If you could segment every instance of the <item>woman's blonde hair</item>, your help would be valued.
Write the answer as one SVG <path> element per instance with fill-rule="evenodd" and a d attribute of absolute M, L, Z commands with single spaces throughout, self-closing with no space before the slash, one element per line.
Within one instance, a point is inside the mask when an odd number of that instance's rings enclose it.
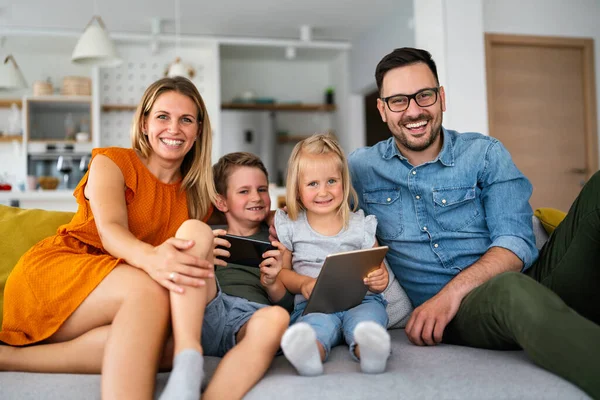
<path fill-rule="evenodd" d="M 211 162 L 212 140 L 212 131 L 206 107 L 202 98 L 194 84 L 186 78 L 182 77 L 167 78 L 156 81 L 147 88 L 135 113 L 131 132 L 132 148 L 138 151 L 143 157 L 148 158 L 153 152 L 147 137 L 143 131 L 144 123 L 156 100 L 164 93 L 173 91 L 189 97 L 196 105 L 198 110 L 197 120 L 201 127 L 193 146 L 185 156 L 180 168 L 182 178 L 181 189 L 186 191 L 189 218 L 203 219 L 207 216 L 212 203 L 216 202 L 216 192 L 213 179 Z"/>
<path fill-rule="evenodd" d="M 303 170 L 309 162 L 304 155 L 327 155 L 332 158 L 336 165 L 340 169 L 343 188 L 343 200 L 338 210 L 344 222 L 344 227 L 348 226 L 351 211 L 355 211 L 358 206 L 357 195 L 351 183 L 348 164 L 344 153 L 337 141 L 331 134 L 316 134 L 296 144 L 289 159 L 288 166 L 286 184 L 286 199 L 287 213 L 292 220 L 296 220 L 300 211 L 306 209 L 300 200 L 299 190 L 300 178 Z"/>

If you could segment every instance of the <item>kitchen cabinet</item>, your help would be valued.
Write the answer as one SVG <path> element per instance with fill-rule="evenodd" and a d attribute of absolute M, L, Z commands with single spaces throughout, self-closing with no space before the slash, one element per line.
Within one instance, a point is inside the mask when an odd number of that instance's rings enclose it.
<path fill-rule="evenodd" d="M 24 134 L 28 142 L 75 142 L 76 137 L 80 143 L 92 143 L 91 123 L 92 119 L 91 96 L 35 96 L 33 97 L 25 97 L 23 101 L 24 129 Z"/>
<path fill-rule="evenodd" d="M 24 134 L 23 145 L 27 176 L 44 177 L 49 176 L 56 177 L 62 182 L 59 188 L 65 190 L 73 189 L 85 172 L 93 146 L 91 126 L 92 117 L 91 96 L 26 96 L 23 100 L 23 122 Z M 64 162 L 63 167 L 59 172 L 58 163 L 61 156 Z"/>

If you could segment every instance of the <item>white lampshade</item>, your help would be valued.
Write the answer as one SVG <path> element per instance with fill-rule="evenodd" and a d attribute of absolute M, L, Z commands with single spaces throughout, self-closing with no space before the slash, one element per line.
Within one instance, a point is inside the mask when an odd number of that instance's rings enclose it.
<path fill-rule="evenodd" d="M 115 67 L 121 64 L 122 60 L 118 54 L 115 46 L 110 38 L 102 20 L 99 16 L 93 16 L 81 37 L 79 39 L 72 53 L 72 62 L 83 65 L 107 67 Z M 93 24 L 95 19 L 98 24 Z"/>
<path fill-rule="evenodd" d="M 12 55 L 8 55 L 0 66 L 0 88 L 5 89 L 19 89 L 27 87 L 27 84 L 24 77 L 15 60 Z"/>
<path fill-rule="evenodd" d="M 194 69 L 184 64 L 178 56 L 173 63 L 171 63 L 166 73 L 166 76 L 171 77 L 181 76 L 189 79 L 193 78 L 194 74 Z"/>

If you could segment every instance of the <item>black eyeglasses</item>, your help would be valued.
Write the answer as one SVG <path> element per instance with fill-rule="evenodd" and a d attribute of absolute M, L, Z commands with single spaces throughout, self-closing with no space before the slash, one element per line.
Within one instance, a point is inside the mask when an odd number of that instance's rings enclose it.
<path fill-rule="evenodd" d="M 411 99 L 414 99 L 418 106 L 423 107 L 428 107 L 436 103 L 438 97 L 439 87 L 432 88 L 426 88 L 410 95 L 399 94 L 386 97 L 385 98 L 381 97 L 380 99 L 387 104 L 390 111 L 395 112 L 400 112 L 405 111 L 409 107 Z"/>

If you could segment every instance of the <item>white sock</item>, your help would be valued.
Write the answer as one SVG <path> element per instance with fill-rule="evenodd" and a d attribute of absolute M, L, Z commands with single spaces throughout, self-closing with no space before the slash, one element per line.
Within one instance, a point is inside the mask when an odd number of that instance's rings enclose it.
<path fill-rule="evenodd" d="M 203 357 L 201 353 L 194 349 L 185 349 L 175 356 L 172 369 L 166 386 L 159 399 L 160 400 L 199 400 L 201 395 L 201 385 L 203 378 Z"/>
<path fill-rule="evenodd" d="M 362 372 L 372 374 L 383 373 L 386 368 L 387 360 L 390 354 L 390 336 L 386 329 L 380 325 L 372 321 L 363 321 L 358 324 L 354 331 L 354 338 L 357 344 L 360 348 L 360 363 Z"/>
<path fill-rule="evenodd" d="M 297 370 L 300 375 L 309 376 L 321 375 L 323 372 L 323 366 L 316 340 L 316 336 L 315 332 L 311 326 L 304 322 L 300 322 L 288 328 L 284 334 L 281 341 L 281 347 L 285 356 L 288 360 Z"/>

